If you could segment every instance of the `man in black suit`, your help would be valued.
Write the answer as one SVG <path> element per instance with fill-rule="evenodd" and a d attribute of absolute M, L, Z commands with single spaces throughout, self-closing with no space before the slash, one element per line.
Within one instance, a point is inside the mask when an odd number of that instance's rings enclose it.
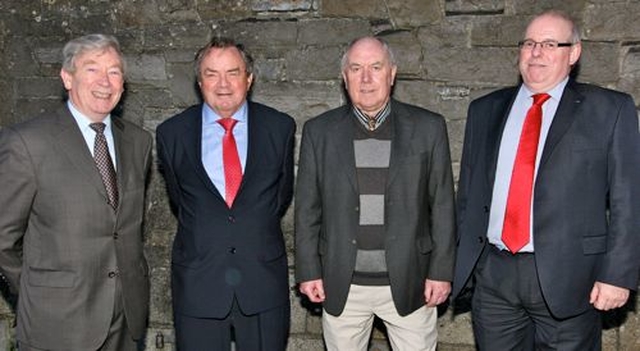
<path fill-rule="evenodd" d="M 247 96 L 253 80 L 253 61 L 241 45 L 229 39 L 215 38 L 200 50 L 196 57 L 196 72 L 204 103 L 191 107 L 161 124 L 157 129 L 157 145 L 161 171 L 165 178 L 172 208 L 178 220 L 178 229 L 173 246 L 172 261 L 172 288 L 176 342 L 179 350 L 230 350 L 232 330 L 238 350 L 264 350 L 283 351 L 286 347 L 290 315 L 287 259 L 280 222 L 292 199 L 293 175 L 293 156 L 295 124 L 291 117 L 266 106 L 248 101 Z"/>
<path fill-rule="evenodd" d="M 581 54 L 579 33 L 573 22 L 564 14 L 551 11 L 535 17 L 528 26 L 520 48 L 519 66 L 523 84 L 494 92 L 471 103 L 469 110 L 461 166 L 458 200 L 459 245 L 453 291 L 455 297 L 475 282 L 472 304 L 473 327 L 479 349 L 483 351 L 534 350 L 601 350 L 601 325 L 600 312 L 621 307 L 638 284 L 640 229 L 640 142 L 636 109 L 632 98 L 626 94 L 576 82 L 568 76 Z M 542 115 L 536 128 L 529 122 Z M 531 130 L 536 130 L 534 138 L 529 138 Z"/>
<path fill-rule="evenodd" d="M 436 306 L 447 299 L 453 274 L 453 264 L 455 245 L 453 184 L 446 125 L 443 117 L 433 112 L 391 99 L 391 92 L 397 69 L 392 51 L 381 38 L 365 37 L 353 41 L 343 56 L 342 73 L 351 104 L 329 111 L 307 122 L 303 132 L 296 192 L 296 277 L 301 290 L 312 302 L 323 303 L 323 335 L 329 351 L 366 351 L 374 316 L 378 316 L 385 322 L 393 350 L 436 350 Z"/>

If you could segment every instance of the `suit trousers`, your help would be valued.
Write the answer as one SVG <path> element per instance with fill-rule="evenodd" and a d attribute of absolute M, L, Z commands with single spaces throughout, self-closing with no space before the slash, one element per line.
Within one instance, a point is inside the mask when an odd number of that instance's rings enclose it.
<path fill-rule="evenodd" d="M 479 260 L 475 273 L 475 289 L 472 301 L 472 316 L 473 328 L 477 346 L 479 351 L 601 351 L 601 314 L 593 308 L 576 316 L 564 319 L 558 319 L 552 316 L 546 305 L 538 280 L 534 253 L 512 254 L 488 244 Z M 567 299 L 573 298 L 567 295 Z"/>
<path fill-rule="evenodd" d="M 100 347 L 96 351 L 138 351 L 138 344 L 136 340 L 134 340 L 128 328 L 123 307 L 123 300 L 120 279 L 117 279 L 112 320 L 106 339 Z M 42 349 L 31 346 L 24 343 L 19 343 L 18 348 L 19 351 L 88 351 L 86 350 L 63 350 L 56 348 L 52 348 Z M 71 332 L 81 332 L 79 331 L 68 331 Z"/>
<path fill-rule="evenodd" d="M 243 313 L 236 299 L 228 315 L 223 319 L 209 318 L 200 318 L 182 315 L 178 312 L 174 312 L 177 351 L 211 350 L 222 351 L 230 351 L 232 342 L 235 341 L 235 351 L 284 351 L 286 348 L 290 322 L 290 304 L 286 304 L 254 315 L 247 315 Z"/>
<path fill-rule="evenodd" d="M 365 286 L 351 284 L 345 308 L 340 316 L 334 316 L 324 311 L 322 316 L 323 334 L 328 351 L 366 351 L 371 335 L 374 317 L 378 316 L 385 324 L 392 349 L 396 351 L 435 351 L 437 343 L 437 331 L 436 327 L 437 313 L 436 308 L 423 306 L 407 316 L 400 316 L 397 312 L 392 298 L 390 286 Z"/>

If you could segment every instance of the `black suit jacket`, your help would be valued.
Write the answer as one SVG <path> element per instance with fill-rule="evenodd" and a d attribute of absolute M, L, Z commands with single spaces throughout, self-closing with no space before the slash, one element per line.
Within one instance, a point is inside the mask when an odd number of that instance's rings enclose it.
<path fill-rule="evenodd" d="M 392 100 L 390 122 L 395 124 L 385 198 L 385 240 L 386 260 L 394 303 L 399 315 L 407 315 L 425 304 L 424 291 L 425 279 L 452 281 L 455 249 L 453 182 L 446 125 L 443 117 L 427 110 Z M 303 132 L 296 192 L 296 280 L 300 282 L 322 278 L 326 295 L 324 310 L 338 316 L 344 308 L 354 270 L 357 250 L 356 235 L 359 218 L 359 202 L 353 142 L 353 116 L 350 106 L 342 106 L 307 122 Z"/>
<path fill-rule="evenodd" d="M 291 117 L 266 106 L 249 102 L 248 115 L 248 148 L 246 165 L 241 186 L 232 208 L 228 208 L 223 197 L 210 180 L 201 161 L 202 121 L 202 105 L 194 106 L 162 123 L 157 129 L 157 145 L 160 168 L 165 178 L 170 200 L 178 220 L 178 228 L 172 251 L 172 287 L 174 312 L 194 317 L 222 318 L 229 312 L 235 295 L 243 312 L 253 314 L 288 303 L 289 291 L 286 254 L 280 221 L 292 199 L 293 175 L 293 156 L 295 124 Z"/>
<path fill-rule="evenodd" d="M 533 216 L 535 261 L 543 294 L 552 313 L 560 318 L 576 315 L 589 308 L 589 295 L 595 280 L 635 290 L 638 282 L 640 235 L 640 143 L 637 113 L 631 97 L 626 94 L 570 81 L 565 89 L 547 137 L 537 175 L 533 197 Z M 472 102 L 469 108 L 461 166 L 458 196 L 458 257 L 452 295 L 458 295 L 470 278 L 485 242 L 499 147 L 501 138 L 519 136 L 503 136 L 502 131 L 519 87 L 514 87 L 495 92 Z"/>

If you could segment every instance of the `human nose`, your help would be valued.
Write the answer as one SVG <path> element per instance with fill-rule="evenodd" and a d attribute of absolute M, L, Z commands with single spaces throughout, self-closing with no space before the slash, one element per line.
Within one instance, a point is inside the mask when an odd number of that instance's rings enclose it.
<path fill-rule="evenodd" d="M 531 52 L 532 56 L 538 56 L 542 53 L 543 43 L 539 42 L 535 42 L 532 47 Z"/>
<path fill-rule="evenodd" d="M 223 74 L 219 76 L 218 85 L 222 87 L 225 87 L 229 85 L 229 81 L 227 76 Z"/>
<path fill-rule="evenodd" d="M 363 69 L 362 72 L 361 81 L 365 83 L 367 83 L 371 81 L 372 79 L 372 74 L 370 69 Z"/>

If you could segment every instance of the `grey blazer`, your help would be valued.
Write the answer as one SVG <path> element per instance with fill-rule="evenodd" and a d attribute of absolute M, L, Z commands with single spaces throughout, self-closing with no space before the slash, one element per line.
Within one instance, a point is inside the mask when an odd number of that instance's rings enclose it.
<path fill-rule="evenodd" d="M 424 293 L 425 279 L 452 281 L 455 251 L 453 183 L 446 125 L 443 117 L 427 110 L 392 100 L 390 122 L 395 125 L 385 199 L 386 257 L 393 299 L 399 315 L 407 315 L 425 304 Z M 353 144 L 352 117 L 349 106 L 344 106 L 323 114 L 307 122 L 303 131 L 296 190 L 295 211 L 296 243 L 296 281 L 301 282 L 323 278 L 326 299 L 323 306 L 330 314 L 339 315 L 344 308 L 354 270 L 357 248 L 356 233 L 359 217 L 359 202 Z"/>
<path fill-rule="evenodd" d="M 120 281 L 128 328 L 135 337 L 141 337 L 145 329 L 149 297 L 148 268 L 143 254 L 142 227 L 146 175 L 150 167 L 152 140 L 149 134 L 133 124 L 118 118 L 111 118 L 116 150 L 117 178 L 120 196 L 117 214 L 107 205 L 105 189 L 86 143 L 66 104 L 54 112 L 17 125 L 3 128 L 0 132 L 0 209 L 0 270 L 18 294 L 17 319 L 17 337 L 19 341 L 38 348 L 61 350 L 84 350 L 97 349 L 106 337 L 111 321 L 116 293 L 116 281 Z"/>

